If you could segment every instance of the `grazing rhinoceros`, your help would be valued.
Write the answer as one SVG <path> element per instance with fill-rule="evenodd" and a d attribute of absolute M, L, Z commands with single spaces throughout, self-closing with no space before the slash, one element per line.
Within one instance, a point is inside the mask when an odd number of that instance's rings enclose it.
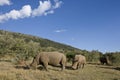
<path fill-rule="evenodd" d="M 43 67 L 47 70 L 48 70 L 47 66 L 48 68 L 48 64 L 56 66 L 59 64 L 61 65 L 63 71 L 65 69 L 66 61 L 66 56 L 64 54 L 57 52 L 42 52 L 38 54 L 34 57 L 32 64 L 31 62 L 30 67 L 34 67 L 36 69 L 38 65 L 41 65 L 39 64 L 43 65 Z"/>
<path fill-rule="evenodd" d="M 72 69 L 75 69 L 84 68 L 85 63 L 86 65 L 86 60 L 85 56 L 78 54 L 80 55 L 75 55 L 74 59 L 73 60 Z"/>
<path fill-rule="evenodd" d="M 100 57 L 100 61 L 102 65 L 107 64 L 107 65 L 110 64 L 109 57 L 107 56 L 102 56 L 104 57 Z"/>

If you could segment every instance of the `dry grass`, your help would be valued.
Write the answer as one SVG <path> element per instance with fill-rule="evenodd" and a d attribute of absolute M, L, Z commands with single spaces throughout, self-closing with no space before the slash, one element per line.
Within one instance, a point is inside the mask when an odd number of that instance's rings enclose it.
<path fill-rule="evenodd" d="M 49 71 L 41 70 L 28 70 L 20 69 L 16 69 L 12 63 L 8 62 L 0 62 L 0 80 L 120 80 L 120 70 L 119 68 L 115 68 L 111 66 L 94 65 L 88 64 L 86 65 L 84 69 L 76 70 L 72 70 L 68 68 L 64 71 L 60 71 L 60 68 L 59 67 L 55 67 L 49 66 Z"/>

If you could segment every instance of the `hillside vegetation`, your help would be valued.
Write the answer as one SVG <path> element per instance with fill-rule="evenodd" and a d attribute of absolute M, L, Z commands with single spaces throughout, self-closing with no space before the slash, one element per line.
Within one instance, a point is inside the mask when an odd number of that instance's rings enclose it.
<path fill-rule="evenodd" d="M 105 54 L 103 54 L 103 53 L 96 50 L 90 51 L 78 49 L 71 46 L 60 43 L 46 39 L 30 35 L 23 34 L 19 33 L 12 32 L 1 30 L 0 31 L 0 60 L 10 60 L 10 61 L 15 63 L 20 60 L 25 60 L 25 61 L 30 59 L 38 53 L 40 52 L 49 51 L 47 52 L 54 51 L 58 51 L 63 53 L 67 56 L 68 60 L 68 61 L 72 61 L 71 60 L 75 54 L 81 54 L 85 56 L 87 60 L 87 62 L 90 62 L 99 63 L 99 58 L 104 56 L 108 56 L 111 63 L 111 65 L 115 65 L 119 66 L 120 64 L 120 52 L 109 52 Z"/>
<path fill-rule="evenodd" d="M 46 39 L 41 38 L 34 36 L 24 34 L 11 32 L 0 30 L 0 56 L 2 57 L 6 55 L 13 57 L 22 58 L 27 59 L 27 58 L 35 56 L 38 52 L 45 51 L 60 51 L 64 52 L 63 51 L 67 52 L 71 51 L 69 52 L 76 50 L 74 51 L 79 51 L 79 49 L 66 45 L 56 42 Z"/>

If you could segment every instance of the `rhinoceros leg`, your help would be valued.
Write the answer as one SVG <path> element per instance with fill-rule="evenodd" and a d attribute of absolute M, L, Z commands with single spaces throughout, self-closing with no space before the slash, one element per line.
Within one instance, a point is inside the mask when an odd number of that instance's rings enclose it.
<path fill-rule="evenodd" d="M 85 64 L 84 62 L 82 68 L 84 68 Z"/>
<path fill-rule="evenodd" d="M 77 65 L 77 69 L 80 69 L 81 65 L 80 61 Z"/>
<path fill-rule="evenodd" d="M 46 71 L 48 71 L 48 67 L 47 69 L 48 63 L 46 62 L 44 62 L 43 65 Z"/>
<path fill-rule="evenodd" d="M 65 70 L 65 63 L 61 61 L 60 63 L 62 70 L 61 68 L 62 71 Z"/>
<path fill-rule="evenodd" d="M 60 65 L 62 66 L 62 71 L 65 70 L 65 65 L 64 64 Z"/>

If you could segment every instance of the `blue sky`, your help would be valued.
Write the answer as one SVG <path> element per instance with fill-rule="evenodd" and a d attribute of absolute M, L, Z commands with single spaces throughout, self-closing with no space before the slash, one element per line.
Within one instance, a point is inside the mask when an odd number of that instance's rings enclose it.
<path fill-rule="evenodd" d="M 74 0 L 76 1 L 70 0 L 0 0 L 0 29 L 15 32 L 19 32 L 21 33 L 33 35 L 48 39 L 62 43 L 67 44 L 80 49 L 83 49 L 91 51 L 92 50 L 98 50 L 102 52 L 111 52 L 120 51 L 120 4 L 120 0 Z"/>

